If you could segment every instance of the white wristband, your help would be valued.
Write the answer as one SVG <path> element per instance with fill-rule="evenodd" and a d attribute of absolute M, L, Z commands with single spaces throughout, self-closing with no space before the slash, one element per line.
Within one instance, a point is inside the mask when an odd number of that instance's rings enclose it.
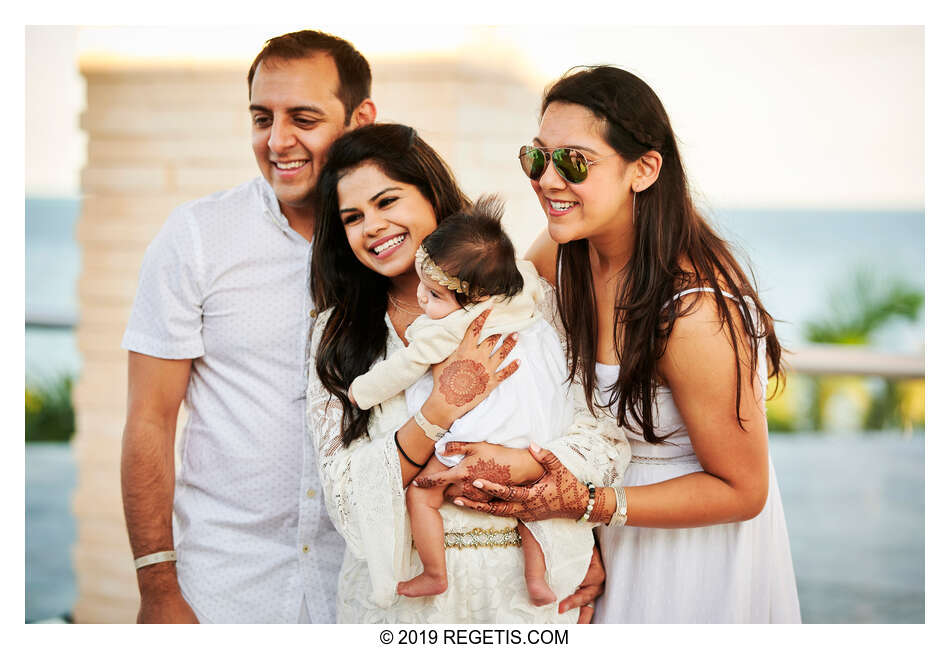
<path fill-rule="evenodd" d="M 428 438 L 434 441 L 439 441 L 445 434 L 448 431 L 430 422 L 422 413 L 421 409 L 414 415 L 414 419 L 419 426 Z"/>
<path fill-rule="evenodd" d="M 171 551 L 162 551 L 150 554 L 134 559 L 134 566 L 136 570 L 140 569 L 147 566 L 163 562 L 173 561 L 177 561 L 177 553 L 172 549 Z"/>

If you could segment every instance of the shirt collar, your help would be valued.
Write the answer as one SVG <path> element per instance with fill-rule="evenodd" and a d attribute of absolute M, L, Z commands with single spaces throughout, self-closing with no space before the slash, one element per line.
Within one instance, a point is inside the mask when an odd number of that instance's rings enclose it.
<path fill-rule="evenodd" d="M 286 235 L 291 236 L 299 236 L 290 226 L 286 217 L 281 211 L 277 197 L 273 189 L 261 175 L 255 179 L 257 192 L 261 200 L 263 213 L 268 219 Z"/>

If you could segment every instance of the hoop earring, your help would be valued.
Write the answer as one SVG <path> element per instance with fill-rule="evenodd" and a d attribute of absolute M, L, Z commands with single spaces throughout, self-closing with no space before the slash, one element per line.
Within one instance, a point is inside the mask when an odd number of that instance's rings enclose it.
<path fill-rule="evenodd" d="M 632 219 L 633 223 L 636 224 L 636 201 L 637 193 L 639 192 L 634 191 L 633 194 L 633 198 Z"/>

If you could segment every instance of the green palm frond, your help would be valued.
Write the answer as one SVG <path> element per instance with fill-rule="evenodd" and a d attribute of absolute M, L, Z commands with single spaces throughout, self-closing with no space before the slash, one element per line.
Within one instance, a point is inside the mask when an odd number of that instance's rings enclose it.
<path fill-rule="evenodd" d="M 851 282 L 836 289 L 830 295 L 830 316 L 804 323 L 804 335 L 809 342 L 856 345 L 868 344 L 870 337 L 883 326 L 896 319 L 915 321 L 920 316 L 924 303 L 923 291 L 899 279 L 880 280 L 871 269 L 863 268 L 853 274 Z"/>

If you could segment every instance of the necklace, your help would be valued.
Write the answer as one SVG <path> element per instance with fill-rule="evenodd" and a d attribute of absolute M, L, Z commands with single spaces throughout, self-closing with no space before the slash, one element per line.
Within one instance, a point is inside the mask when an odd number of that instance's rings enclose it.
<path fill-rule="evenodd" d="M 396 310 L 409 315 L 417 316 L 422 314 L 422 309 L 415 305 L 415 308 L 411 308 L 412 306 L 405 302 L 399 300 L 390 294 L 389 299 L 390 302 Z"/>

